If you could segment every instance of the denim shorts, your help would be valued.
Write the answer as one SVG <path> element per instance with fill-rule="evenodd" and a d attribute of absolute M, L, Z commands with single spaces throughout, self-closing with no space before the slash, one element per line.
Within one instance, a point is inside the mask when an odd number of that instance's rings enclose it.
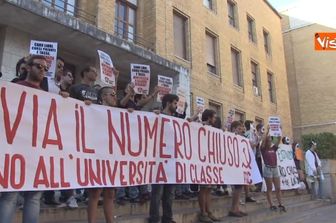
<path fill-rule="evenodd" d="M 277 167 L 274 167 L 264 166 L 263 173 L 263 177 L 266 178 L 275 178 L 279 177 L 279 172 Z"/>

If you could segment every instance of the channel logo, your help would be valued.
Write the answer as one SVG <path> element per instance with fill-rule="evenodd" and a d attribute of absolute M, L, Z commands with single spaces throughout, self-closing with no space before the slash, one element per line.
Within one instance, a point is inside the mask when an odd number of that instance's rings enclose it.
<path fill-rule="evenodd" d="M 336 33 L 315 33 L 315 50 L 322 51 L 332 50 L 336 50 Z"/>

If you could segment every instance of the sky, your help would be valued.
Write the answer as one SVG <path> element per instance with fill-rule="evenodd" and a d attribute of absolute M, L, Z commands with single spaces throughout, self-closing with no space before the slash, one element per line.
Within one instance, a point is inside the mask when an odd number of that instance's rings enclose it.
<path fill-rule="evenodd" d="M 327 26 L 331 27 L 336 28 L 336 15 L 335 11 L 336 7 L 336 0 L 268 0 L 279 12 L 301 20 L 303 20 L 312 23 L 318 23 Z"/>

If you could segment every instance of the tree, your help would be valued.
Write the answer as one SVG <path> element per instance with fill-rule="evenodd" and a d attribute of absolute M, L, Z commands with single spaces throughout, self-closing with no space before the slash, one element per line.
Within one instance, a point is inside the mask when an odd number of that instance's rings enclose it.
<path fill-rule="evenodd" d="M 313 140 L 317 143 L 317 152 L 320 158 L 323 159 L 336 159 L 336 135 L 332 133 L 328 132 L 322 132 L 324 133 L 315 134 L 311 134 L 303 135 L 302 138 L 303 148 L 306 150 L 310 149 L 308 147 L 309 143 Z"/>

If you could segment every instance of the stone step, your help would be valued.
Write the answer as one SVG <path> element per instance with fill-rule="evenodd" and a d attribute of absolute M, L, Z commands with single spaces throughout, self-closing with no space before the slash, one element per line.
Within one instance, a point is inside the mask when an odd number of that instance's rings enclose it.
<path fill-rule="evenodd" d="M 62 222 L 86 222 L 87 217 L 86 208 L 83 206 L 77 209 L 55 208 L 42 208 L 40 218 L 40 222 L 45 223 L 53 223 L 60 222 L 54 219 L 62 219 Z M 132 222 L 136 219 L 144 221 L 148 215 L 149 202 L 143 205 L 135 204 L 128 204 L 124 206 L 116 205 L 114 212 L 117 216 L 118 222 Z M 184 221 L 176 221 L 179 222 L 186 222 L 182 219 L 197 219 L 198 205 L 196 197 L 195 199 L 184 201 L 175 200 L 173 205 L 174 213 L 178 213 L 175 217 Z M 216 215 L 221 216 L 227 215 L 227 211 L 231 205 L 231 197 L 213 197 L 212 208 L 216 214 Z M 266 197 L 264 193 L 259 193 L 254 195 L 258 202 L 256 203 L 249 203 L 242 206 L 242 210 L 248 212 L 253 212 L 260 209 L 267 209 L 268 206 L 266 201 Z M 283 198 L 284 204 L 291 204 L 309 201 L 311 196 L 306 194 L 298 196 L 291 192 L 285 192 Z M 98 210 L 98 219 L 103 219 L 104 215 L 101 206 Z M 18 211 L 17 222 L 19 223 L 21 218 L 21 213 Z"/>
<path fill-rule="evenodd" d="M 280 219 L 280 221 L 277 220 L 273 221 L 273 219 L 277 219 L 279 217 L 286 217 L 288 218 L 297 214 L 308 210 L 317 209 L 320 207 L 323 207 L 329 204 L 323 201 L 307 201 L 299 203 L 293 204 L 287 206 L 288 210 L 286 213 L 275 212 L 268 209 L 262 208 L 255 211 L 249 213 L 249 216 L 243 218 L 223 217 L 221 223 L 263 223 L 267 222 L 272 223 L 283 223 Z M 198 223 L 197 217 L 198 213 L 198 210 L 192 209 L 183 209 L 174 213 L 174 220 L 179 223 Z M 147 215 L 133 215 L 131 216 L 126 216 L 120 217 L 115 219 L 115 223 L 147 223 Z M 216 209 L 214 213 L 218 216 L 223 215 L 227 215 L 227 210 L 219 209 L 221 210 Z M 82 221 L 69 221 L 65 223 L 86 223 L 86 219 Z M 100 223 L 104 223 L 104 219 L 97 222 Z M 292 221 L 288 221 L 288 222 L 295 223 Z"/>
<path fill-rule="evenodd" d="M 83 205 L 76 209 L 61 208 L 43 207 L 41 208 L 40 219 L 41 222 L 50 222 L 56 219 L 62 219 L 66 221 L 77 220 L 86 220 L 87 216 L 86 210 L 86 206 Z M 128 216 L 137 215 L 148 214 L 149 206 L 149 202 L 142 205 L 138 204 L 131 204 L 129 203 L 123 206 L 117 205 L 116 203 L 114 211 L 117 216 Z M 198 203 L 197 198 L 194 198 L 190 200 L 175 200 L 173 207 L 174 211 L 182 209 L 198 209 Z M 212 207 L 222 207 L 229 208 L 231 204 L 231 197 L 226 196 L 224 197 L 218 197 L 214 196 L 212 199 Z M 296 196 L 292 191 L 288 191 L 284 193 L 284 202 L 291 202 L 291 200 L 301 201 L 310 199 L 309 195 Z M 258 200 L 257 204 L 253 205 L 247 205 L 246 210 L 248 211 L 252 211 L 256 209 L 261 205 L 266 205 L 266 199 L 265 194 L 261 193 L 257 193 L 254 197 Z M 103 211 L 101 207 L 98 210 L 98 218 L 102 220 L 104 216 Z M 22 212 L 20 210 L 17 215 L 16 222 L 20 222 Z"/>
<path fill-rule="evenodd" d="M 265 223 L 311 223 L 320 222 L 327 223 L 336 222 L 336 213 L 335 211 L 336 205 L 335 204 L 331 205 L 323 206 L 305 210 L 299 213 L 295 213 L 294 215 L 290 215 L 280 216 L 271 220 L 264 222 Z"/>

